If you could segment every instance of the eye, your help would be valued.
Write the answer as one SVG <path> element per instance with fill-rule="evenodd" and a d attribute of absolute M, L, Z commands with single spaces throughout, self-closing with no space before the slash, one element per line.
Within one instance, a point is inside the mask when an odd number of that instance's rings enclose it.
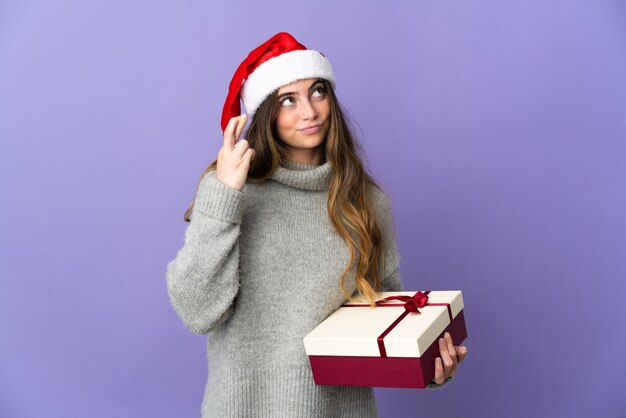
<path fill-rule="evenodd" d="M 292 98 L 289 96 L 281 100 L 280 105 L 283 106 L 284 106 L 284 103 L 288 100 L 292 101 Z"/>
<path fill-rule="evenodd" d="M 317 97 L 323 97 L 325 94 L 325 88 L 321 86 L 319 87 L 318 87 L 313 91 L 316 92 L 320 92 L 320 95 Z"/>

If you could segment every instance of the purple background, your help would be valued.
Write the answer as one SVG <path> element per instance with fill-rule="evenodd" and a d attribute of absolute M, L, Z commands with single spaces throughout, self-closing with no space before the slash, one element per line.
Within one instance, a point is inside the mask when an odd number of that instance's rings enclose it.
<path fill-rule="evenodd" d="M 452 384 L 442 391 L 376 388 L 380 416 L 497 417 L 617 417 L 626 414 L 626 371 L 623 311 L 626 285 L 626 4 L 619 1 L 441 2 L 344 2 L 286 3 L 282 2 L 80 1 L 1 1 L 0 7 L 0 415 L 4 417 L 198 417 L 206 376 L 205 337 L 187 332 L 168 302 L 164 269 L 184 242 L 183 213 L 193 197 L 200 174 L 221 148 L 220 113 L 233 72 L 249 51 L 279 31 L 288 31 L 308 47 L 324 52 L 331 59 L 338 83 L 337 94 L 358 125 L 370 169 L 392 198 L 403 277 L 407 289 L 463 289 L 468 327 L 468 355 Z"/>

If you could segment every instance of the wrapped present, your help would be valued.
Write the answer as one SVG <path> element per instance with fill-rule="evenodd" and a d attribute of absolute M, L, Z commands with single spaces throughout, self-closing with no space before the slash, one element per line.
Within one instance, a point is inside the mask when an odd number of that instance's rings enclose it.
<path fill-rule="evenodd" d="M 347 302 L 330 315 L 303 339 L 305 350 L 309 358 L 315 383 L 319 385 L 424 388 L 434 377 L 436 357 L 440 356 L 438 339 L 448 331 L 456 347 L 467 337 L 463 308 L 462 291 L 404 291 L 400 292 L 383 292 L 373 309 L 367 301 Z"/>

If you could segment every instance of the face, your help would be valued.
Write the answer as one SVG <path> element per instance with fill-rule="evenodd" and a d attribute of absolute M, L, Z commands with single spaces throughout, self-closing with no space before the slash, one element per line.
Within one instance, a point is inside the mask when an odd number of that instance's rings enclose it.
<path fill-rule="evenodd" d="M 319 164 L 321 159 L 324 140 L 329 130 L 330 122 L 330 103 L 323 81 L 317 78 L 312 78 L 297 81 L 281 87 L 278 92 L 279 109 L 276 122 L 279 137 L 288 147 L 288 159 L 292 161 L 313 164 Z"/>

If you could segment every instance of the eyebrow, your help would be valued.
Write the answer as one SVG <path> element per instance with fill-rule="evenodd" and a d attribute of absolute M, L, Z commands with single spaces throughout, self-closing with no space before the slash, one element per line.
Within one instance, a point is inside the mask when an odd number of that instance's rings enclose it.
<path fill-rule="evenodd" d="M 309 88 L 309 90 L 313 89 L 317 84 L 322 82 L 322 79 L 318 79 L 314 81 Z M 279 99 L 287 95 L 294 94 L 294 92 L 283 92 L 285 93 L 281 93 L 278 97 Z"/>

